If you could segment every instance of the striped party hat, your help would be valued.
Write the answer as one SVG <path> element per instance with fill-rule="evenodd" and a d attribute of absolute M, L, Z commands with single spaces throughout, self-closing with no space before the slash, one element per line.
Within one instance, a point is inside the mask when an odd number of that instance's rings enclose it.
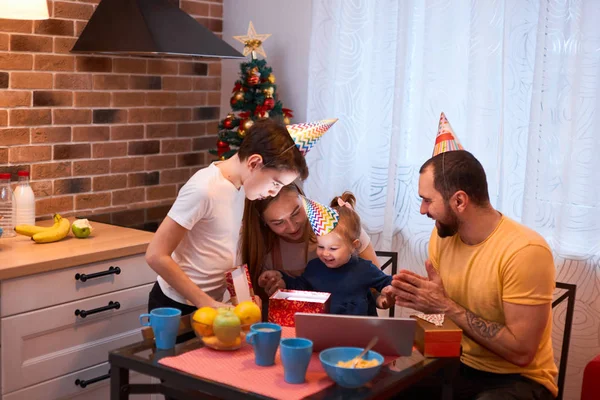
<path fill-rule="evenodd" d="M 449 151 L 464 150 L 463 146 L 459 142 L 453 130 L 444 113 L 442 112 L 440 117 L 437 136 L 435 142 L 433 156 Z"/>
<path fill-rule="evenodd" d="M 293 139 L 297 147 L 304 156 L 308 153 L 321 137 L 338 119 L 328 119 L 315 122 L 310 122 L 288 125 L 286 127 L 289 133 Z"/>
<path fill-rule="evenodd" d="M 337 226 L 339 219 L 339 215 L 337 211 L 329 207 L 307 198 L 303 196 L 300 196 L 309 221 L 313 230 L 317 236 L 322 236 L 327 234 L 333 230 Z"/>

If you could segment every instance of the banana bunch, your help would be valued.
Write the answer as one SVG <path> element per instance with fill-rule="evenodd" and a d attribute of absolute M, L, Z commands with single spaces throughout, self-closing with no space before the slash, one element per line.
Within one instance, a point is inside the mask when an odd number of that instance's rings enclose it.
<path fill-rule="evenodd" d="M 41 227 L 33 225 L 19 225 L 14 228 L 17 233 L 31 237 L 36 243 L 51 243 L 62 239 L 68 235 L 70 228 L 70 223 L 67 218 L 63 218 L 58 214 L 54 214 L 54 225 L 50 227 Z"/>

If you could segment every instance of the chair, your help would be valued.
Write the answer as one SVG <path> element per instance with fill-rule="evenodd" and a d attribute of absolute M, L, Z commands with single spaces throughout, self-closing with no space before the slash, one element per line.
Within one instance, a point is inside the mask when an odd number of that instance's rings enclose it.
<path fill-rule="evenodd" d="M 600 354 L 599 354 L 587 364 L 584 370 L 582 386 L 581 393 L 581 400 L 596 400 L 598 395 L 600 392 Z"/>
<path fill-rule="evenodd" d="M 397 272 L 398 264 L 398 252 L 376 251 L 376 255 L 379 257 L 386 257 L 389 259 L 383 263 L 380 268 L 383 272 L 387 268 L 391 266 L 391 271 L 390 275 L 394 276 Z M 392 306 L 389 310 L 389 316 L 394 318 L 395 314 L 395 306 Z"/>
<path fill-rule="evenodd" d="M 557 400 L 562 400 L 564 392 L 564 384 L 566 373 L 570 340 L 573 318 L 575 302 L 576 289 L 576 285 L 559 282 L 556 282 L 556 288 L 567 291 L 551 303 L 553 308 L 555 308 L 566 299 L 567 301 L 567 310 L 563 335 L 562 345 L 560 355 L 560 361 L 557 384 L 558 388 L 558 393 Z"/>

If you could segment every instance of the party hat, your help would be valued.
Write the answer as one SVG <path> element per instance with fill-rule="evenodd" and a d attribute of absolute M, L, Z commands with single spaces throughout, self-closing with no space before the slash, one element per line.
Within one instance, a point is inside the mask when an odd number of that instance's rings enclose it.
<path fill-rule="evenodd" d="M 440 118 L 437 135 L 433 152 L 433 156 L 449 151 L 464 150 L 463 146 L 459 142 L 453 130 L 444 113 L 442 111 Z"/>
<path fill-rule="evenodd" d="M 313 230 L 317 236 L 322 236 L 332 231 L 337 226 L 339 219 L 339 215 L 337 211 L 329 207 L 307 198 L 303 196 L 300 196 L 309 221 Z"/>
<path fill-rule="evenodd" d="M 318 141 L 321 137 L 338 119 L 328 119 L 314 122 L 310 122 L 287 125 L 286 128 L 293 139 L 297 147 L 304 156 L 305 156 Z"/>

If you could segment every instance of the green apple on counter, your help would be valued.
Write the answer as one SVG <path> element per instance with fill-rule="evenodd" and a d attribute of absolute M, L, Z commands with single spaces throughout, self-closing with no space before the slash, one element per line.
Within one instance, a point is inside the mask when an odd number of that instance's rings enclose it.
<path fill-rule="evenodd" d="M 93 229 L 91 225 L 87 219 L 76 219 L 72 224 L 72 231 L 74 235 L 78 238 L 86 238 L 92 233 Z"/>

